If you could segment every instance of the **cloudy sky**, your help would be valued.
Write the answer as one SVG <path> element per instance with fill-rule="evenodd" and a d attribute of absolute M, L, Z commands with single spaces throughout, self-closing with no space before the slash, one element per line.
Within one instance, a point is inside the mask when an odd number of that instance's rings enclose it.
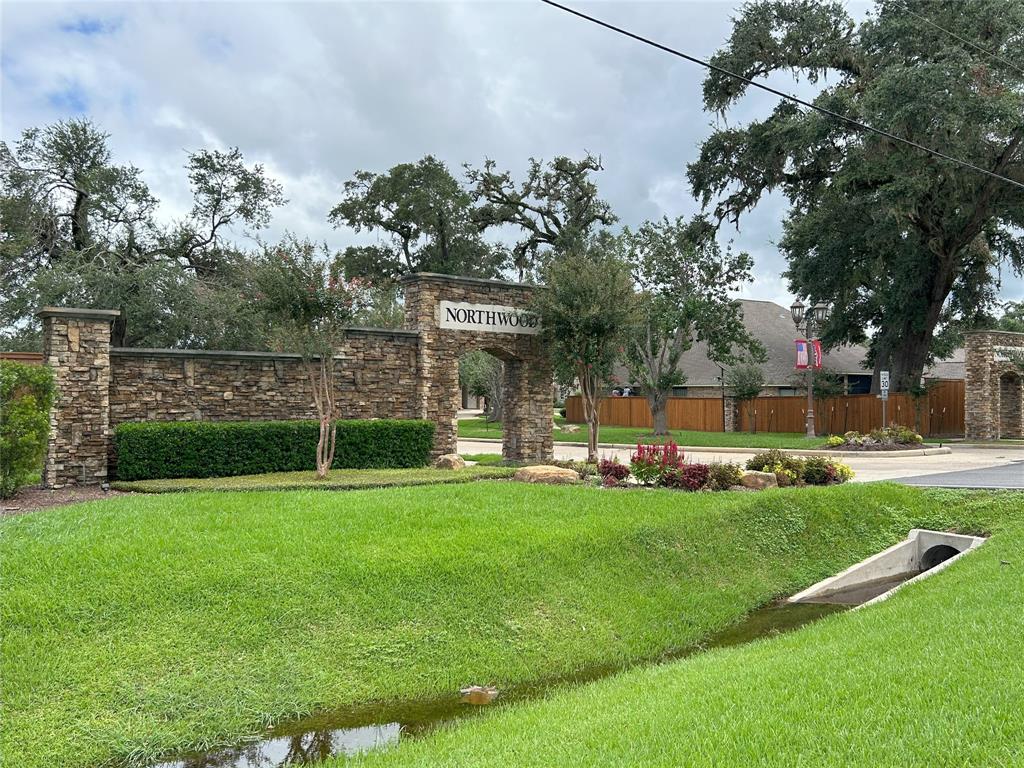
<path fill-rule="evenodd" d="M 527 157 L 581 156 L 586 150 L 602 156 L 605 169 L 597 179 L 601 192 L 625 223 L 697 212 L 684 173 L 716 118 L 700 109 L 703 69 L 594 27 L 539 3 L 217 2 L 58 3 L 4 1 L 1 6 L 2 138 L 11 141 L 25 128 L 73 116 L 88 116 L 110 133 L 116 160 L 140 166 L 166 217 L 180 215 L 191 206 L 183 166 L 186 150 L 239 146 L 248 160 L 260 162 L 283 183 L 290 204 L 276 213 L 270 239 L 287 229 L 342 247 L 357 240 L 353 233 L 331 229 L 325 216 L 340 197 L 341 184 L 358 169 L 377 171 L 433 153 L 453 170 L 491 158 L 520 177 Z M 726 40 L 737 2 L 581 4 L 595 14 L 706 59 Z M 723 238 L 756 256 L 756 281 L 743 295 L 790 303 L 781 274 L 784 264 L 772 242 L 779 236 L 784 200 L 768 198 L 734 230 L 723 231 Z M 764 115 L 775 99 L 756 91 L 728 116 L 733 123 Z M 1003 298 L 1024 298 L 1024 282 L 1006 281 Z M 806 95 L 810 86 L 779 78 L 772 83 Z M 863 17 L 868 5 L 850 1 L 850 13 Z"/>

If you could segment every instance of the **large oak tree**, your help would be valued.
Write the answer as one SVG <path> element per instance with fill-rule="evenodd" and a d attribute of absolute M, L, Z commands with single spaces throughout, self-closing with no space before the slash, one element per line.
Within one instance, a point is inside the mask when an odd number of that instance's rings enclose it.
<path fill-rule="evenodd" d="M 738 222 L 768 192 L 779 190 L 791 201 L 780 246 L 790 265 L 787 274 L 793 292 L 835 305 L 824 335 L 825 343 L 868 342 L 870 363 L 878 370 L 889 369 L 896 389 L 914 387 L 930 357 L 951 347 L 963 326 L 972 324 L 992 306 L 1001 267 L 1024 269 L 1024 189 L 956 165 L 826 115 L 782 101 L 766 119 L 715 130 L 688 171 L 693 188 L 707 206 L 713 203 L 720 221 Z M 719 67 L 755 80 L 780 71 L 827 83 L 814 100 L 817 105 L 1019 181 L 1024 181 L 1024 2 L 1018 0 L 935 1 L 931 0 L 879 0 L 870 16 L 858 26 L 839 2 L 760 0 L 744 5 L 727 44 L 711 61 Z M 709 111 L 725 115 L 744 94 L 748 85 L 720 72 L 711 72 L 704 83 L 704 105 Z"/>

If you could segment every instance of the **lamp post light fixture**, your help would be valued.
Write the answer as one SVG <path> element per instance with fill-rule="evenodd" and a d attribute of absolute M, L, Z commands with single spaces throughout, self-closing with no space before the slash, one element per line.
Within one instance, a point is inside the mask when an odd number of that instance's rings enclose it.
<path fill-rule="evenodd" d="M 809 348 L 809 356 L 814 336 L 819 332 L 828 318 L 829 308 L 823 301 L 819 301 L 808 309 L 799 298 L 791 306 L 791 316 L 798 331 L 803 331 Z M 813 383 L 814 369 L 811 359 L 806 372 L 807 382 L 806 436 L 810 438 L 816 437 L 816 432 L 813 393 Z"/>

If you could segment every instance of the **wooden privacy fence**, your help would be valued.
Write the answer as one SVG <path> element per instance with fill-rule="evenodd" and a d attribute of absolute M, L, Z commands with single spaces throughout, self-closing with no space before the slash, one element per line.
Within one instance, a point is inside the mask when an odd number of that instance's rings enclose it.
<path fill-rule="evenodd" d="M 964 380 L 945 380 L 937 383 L 918 401 L 905 394 L 892 394 L 888 402 L 887 417 L 888 422 L 915 428 L 925 436 L 947 436 L 962 435 L 964 431 Z M 849 395 L 815 400 L 816 425 L 819 434 L 841 434 L 852 429 L 863 433 L 882 426 L 882 402 L 876 395 Z M 804 432 L 806 397 L 800 396 L 759 397 L 753 401 L 754 425 L 757 432 Z M 675 430 L 723 431 L 722 398 L 669 398 L 667 414 L 669 428 Z M 617 426 L 649 427 L 653 424 L 646 397 L 609 397 L 602 401 L 600 409 L 601 424 Z M 578 395 L 566 399 L 567 419 L 571 422 L 583 423 L 582 400 Z M 745 403 L 740 410 L 739 429 L 750 431 L 751 403 Z"/>
<path fill-rule="evenodd" d="M 670 398 L 667 407 L 669 429 L 703 431 L 723 431 L 723 414 L 721 398 Z M 653 427 L 652 416 L 646 397 L 607 397 L 601 403 L 599 409 L 601 424 L 610 426 Z M 584 422 L 582 398 L 577 395 L 566 398 L 566 417 L 569 422 L 580 423 Z"/>

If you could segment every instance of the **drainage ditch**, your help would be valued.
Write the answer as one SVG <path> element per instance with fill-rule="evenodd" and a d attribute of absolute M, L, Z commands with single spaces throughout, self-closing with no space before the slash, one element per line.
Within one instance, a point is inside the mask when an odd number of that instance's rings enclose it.
<path fill-rule="evenodd" d="M 152 764 L 150 768 L 280 768 L 297 765 L 312 765 L 332 757 L 347 756 L 392 746 L 402 740 L 416 737 L 458 720 L 468 719 L 486 710 L 516 702 L 539 699 L 569 687 L 598 680 L 631 667 L 680 659 L 715 648 L 734 646 L 795 630 L 822 617 L 844 610 L 849 606 L 823 603 L 794 604 L 776 603 L 751 613 L 742 621 L 718 632 L 697 645 L 633 664 L 590 668 L 577 673 L 524 686 L 502 689 L 488 706 L 475 706 L 457 692 L 437 699 L 329 711 L 283 723 L 269 730 L 258 739 L 237 746 L 204 752 L 189 752 Z"/>
<path fill-rule="evenodd" d="M 914 529 L 908 539 L 788 599 L 750 613 L 744 620 L 706 638 L 702 643 L 657 657 L 627 665 L 593 667 L 572 675 L 500 690 L 476 686 L 437 699 L 385 704 L 323 712 L 281 724 L 245 744 L 204 752 L 185 753 L 153 764 L 149 768 L 283 768 L 287 766 L 315 764 L 332 757 L 347 756 L 388 747 L 446 725 L 513 702 L 539 699 L 566 688 L 600 679 L 628 668 L 680 659 L 715 648 L 729 647 L 792 631 L 829 614 L 883 599 L 908 581 L 924 577 L 941 569 L 985 540 L 981 538 Z"/>

